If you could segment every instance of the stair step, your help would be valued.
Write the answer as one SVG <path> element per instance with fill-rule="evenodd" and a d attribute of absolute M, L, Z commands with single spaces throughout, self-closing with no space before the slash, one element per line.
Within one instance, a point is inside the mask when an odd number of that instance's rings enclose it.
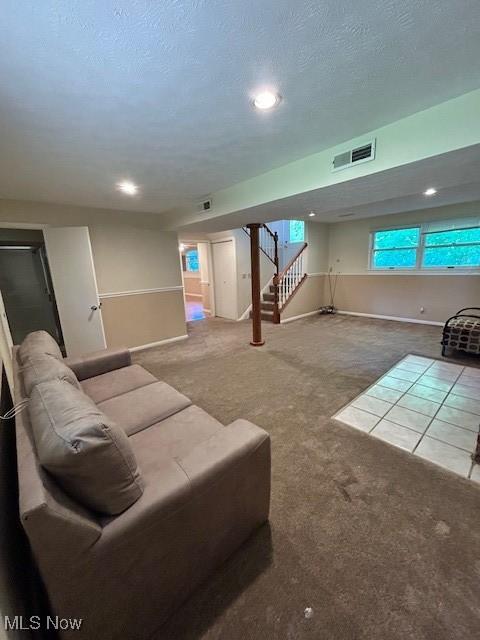
<path fill-rule="evenodd" d="M 273 312 L 274 307 L 274 303 L 271 301 L 263 301 L 265 302 L 261 302 L 261 309 L 266 311 Z"/>
<path fill-rule="evenodd" d="M 269 301 L 273 302 L 274 300 L 274 294 L 272 293 L 263 293 L 263 299 L 265 302 Z"/>
<path fill-rule="evenodd" d="M 273 312 L 272 310 L 271 312 L 264 310 L 262 310 L 261 313 L 261 320 L 273 322 L 273 317 L 274 319 Z M 250 320 L 252 317 L 252 313 L 250 310 Z"/>

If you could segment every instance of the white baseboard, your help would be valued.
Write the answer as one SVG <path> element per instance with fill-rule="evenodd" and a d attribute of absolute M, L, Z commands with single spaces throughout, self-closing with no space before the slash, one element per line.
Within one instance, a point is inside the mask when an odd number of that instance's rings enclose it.
<path fill-rule="evenodd" d="M 184 335 L 178 336 L 171 338 L 166 339 L 151 343 L 129 348 L 129 352 L 135 352 L 172 343 L 186 339 L 189 337 L 187 333 Z"/>
<path fill-rule="evenodd" d="M 284 319 L 281 319 L 280 322 L 282 324 L 297 320 L 305 317 L 312 316 L 312 315 L 319 314 L 320 310 L 320 307 L 319 309 L 299 315 Z"/>
<path fill-rule="evenodd" d="M 396 316 L 390 316 L 347 311 L 337 310 L 338 314 L 371 318 L 401 322 L 421 324 L 437 326 L 443 326 L 445 322 L 423 320 L 419 319 L 398 317 Z"/>

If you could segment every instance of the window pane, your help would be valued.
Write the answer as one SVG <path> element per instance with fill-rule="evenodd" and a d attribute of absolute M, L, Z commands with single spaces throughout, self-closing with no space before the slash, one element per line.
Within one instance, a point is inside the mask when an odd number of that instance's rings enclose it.
<path fill-rule="evenodd" d="M 380 231 L 375 232 L 374 237 L 374 249 L 387 249 L 402 248 L 415 247 L 419 245 L 420 230 L 418 226 L 413 228 L 392 230 Z"/>
<path fill-rule="evenodd" d="M 290 220 L 289 223 L 289 237 L 290 243 L 304 242 L 305 234 L 304 228 L 305 224 L 304 221 Z"/>
<path fill-rule="evenodd" d="M 461 246 L 457 247 L 453 246 L 447 247 L 425 248 L 423 266 L 428 267 L 437 267 L 439 268 L 452 266 L 469 267 L 476 267 L 480 266 L 480 245 L 474 246 Z"/>
<path fill-rule="evenodd" d="M 197 249 L 193 249 L 186 252 L 186 271 L 199 271 L 198 253 Z"/>
<path fill-rule="evenodd" d="M 380 251 L 375 251 L 373 255 L 373 268 L 389 268 L 393 267 L 400 268 L 411 268 L 416 266 L 416 249 L 402 249 L 398 250 Z"/>
<path fill-rule="evenodd" d="M 434 246 L 451 244 L 480 243 L 480 228 L 473 228 L 469 229 L 462 229 L 426 234 L 425 243 L 428 246 Z"/>

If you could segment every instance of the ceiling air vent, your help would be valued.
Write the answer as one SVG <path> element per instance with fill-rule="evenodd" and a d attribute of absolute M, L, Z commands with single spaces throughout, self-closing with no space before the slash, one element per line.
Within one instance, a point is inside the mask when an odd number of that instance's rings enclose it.
<path fill-rule="evenodd" d="M 212 199 L 207 197 L 203 200 L 197 204 L 197 209 L 199 213 L 202 213 L 209 212 L 213 207 Z"/>
<path fill-rule="evenodd" d="M 375 158 L 375 139 L 363 145 L 339 154 L 333 158 L 332 171 L 338 171 L 350 167 L 354 165 L 372 160 Z"/>

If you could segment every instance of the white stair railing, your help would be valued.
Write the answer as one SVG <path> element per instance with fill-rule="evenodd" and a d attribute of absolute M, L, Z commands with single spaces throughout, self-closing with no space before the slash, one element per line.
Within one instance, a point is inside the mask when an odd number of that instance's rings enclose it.
<path fill-rule="evenodd" d="M 290 262 L 278 277 L 275 284 L 277 284 L 278 290 L 278 305 L 280 310 L 283 308 L 293 293 L 305 277 L 304 261 L 305 251 L 307 244 L 306 242 L 300 251 Z"/>

